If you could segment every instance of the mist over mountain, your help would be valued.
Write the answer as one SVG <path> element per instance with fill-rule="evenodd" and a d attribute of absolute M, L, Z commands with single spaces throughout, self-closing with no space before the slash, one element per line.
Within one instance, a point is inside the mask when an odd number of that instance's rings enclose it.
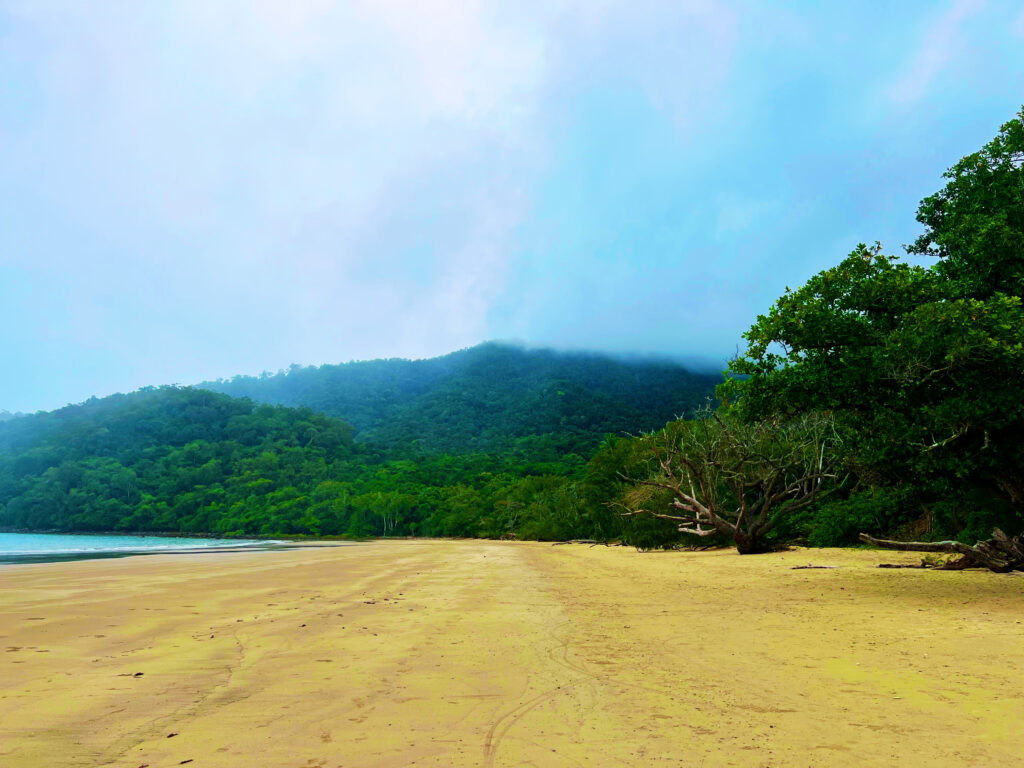
<path fill-rule="evenodd" d="M 389 359 L 312 367 L 292 366 L 288 371 L 202 383 L 197 386 L 260 402 L 291 406 L 304 406 L 353 424 L 357 439 L 391 449 L 415 443 L 421 450 L 455 453 L 509 449 L 518 438 L 541 435 L 560 435 L 564 449 L 588 454 L 605 434 L 633 434 L 657 428 L 707 402 L 721 375 L 694 371 L 666 359 L 636 357 L 631 359 L 590 352 L 563 352 L 490 342 L 439 357 L 422 360 Z"/>

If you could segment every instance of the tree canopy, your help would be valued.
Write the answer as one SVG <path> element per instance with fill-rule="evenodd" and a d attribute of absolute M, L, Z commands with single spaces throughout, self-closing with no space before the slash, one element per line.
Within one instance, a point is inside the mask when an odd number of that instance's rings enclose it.
<path fill-rule="evenodd" d="M 258 377 L 238 377 L 199 386 L 261 402 L 310 408 L 353 424 L 357 441 L 371 443 L 392 453 L 416 449 L 431 453 L 512 452 L 553 461 L 566 454 L 590 455 L 606 435 L 650 431 L 704 404 L 722 375 L 692 371 L 673 361 L 645 359 L 618 359 L 607 355 L 523 348 L 508 344 L 488 343 L 435 358 L 424 360 L 381 360 L 314 367 L 294 366 L 286 372 Z"/>
<path fill-rule="evenodd" d="M 789 290 L 746 332 L 747 348 L 729 367 L 734 375 L 719 391 L 748 421 L 817 411 L 832 414 L 842 435 L 845 459 L 858 478 L 860 491 L 887 489 L 888 526 L 922 517 L 932 532 L 981 538 L 994 525 L 1020 529 L 1024 513 L 1024 331 L 1024 110 L 983 149 L 964 158 L 946 173 L 947 186 L 921 203 L 917 218 L 926 228 L 908 251 L 937 258 L 932 266 L 915 266 L 861 244 L 840 265 L 817 274 L 797 290 Z"/>
<path fill-rule="evenodd" d="M 419 451 L 414 444 L 397 451 L 355 441 L 349 424 L 309 409 L 266 405 L 201 389 L 162 387 L 90 401 L 51 412 L 19 417 L 0 424 L 0 529 L 193 533 L 211 533 L 230 536 L 341 535 L 353 537 L 427 535 L 553 539 L 592 538 L 648 541 L 650 527 L 621 518 L 602 503 L 622 485 L 616 474 L 623 451 L 603 447 L 589 465 L 585 457 L 567 451 L 548 461 L 559 435 L 534 435 L 509 452 L 448 454 Z M 604 445 L 629 447 L 629 440 L 610 437 Z"/>

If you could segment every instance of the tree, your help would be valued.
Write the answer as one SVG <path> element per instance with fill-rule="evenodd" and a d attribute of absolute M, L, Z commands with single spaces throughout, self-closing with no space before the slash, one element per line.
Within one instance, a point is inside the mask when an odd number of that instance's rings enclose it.
<path fill-rule="evenodd" d="M 1019 395 L 1024 376 L 1024 112 L 1002 127 L 999 137 L 946 172 L 947 187 L 922 202 L 917 215 L 927 231 L 907 250 L 939 258 L 930 268 L 909 265 L 862 244 L 838 266 L 820 273 L 796 290 L 788 290 L 746 334 L 748 350 L 729 367 L 735 376 L 719 390 L 749 420 L 825 411 L 833 415 L 843 439 L 846 461 L 863 486 L 912 489 L 901 497 L 921 503 L 928 518 L 952 534 L 985 534 L 994 525 L 1021 525 L 1024 520 L 1024 400 Z"/>
<path fill-rule="evenodd" d="M 935 271 L 958 286 L 963 297 L 985 298 L 997 293 L 1024 296 L 1024 108 L 1015 118 L 1002 126 L 998 135 L 979 151 L 965 157 L 943 175 L 949 181 L 943 189 L 922 201 L 916 218 L 927 229 L 907 250 L 912 253 L 932 255 L 940 259 Z"/>
<path fill-rule="evenodd" d="M 731 541 L 741 554 L 763 553 L 777 547 L 771 536 L 781 520 L 815 502 L 839 485 L 835 470 L 835 434 L 830 420 L 816 413 L 787 420 L 775 419 L 746 423 L 725 410 L 698 419 L 677 421 L 653 438 L 653 471 L 648 477 L 633 479 L 637 489 L 627 497 L 627 515 L 645 515 L 678 522 L 680 532 L 700 537 L 720 536 Z"/>

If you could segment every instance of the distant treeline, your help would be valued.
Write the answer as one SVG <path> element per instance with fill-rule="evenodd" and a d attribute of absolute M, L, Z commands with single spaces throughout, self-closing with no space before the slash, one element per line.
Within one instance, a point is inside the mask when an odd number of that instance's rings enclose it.
<path fill-rule="evenodd" d="M 11 530 L 209 532 L 227 535 L 405 535 L 623 539 L 644 543 L 652 537 L 678 539 L 671 525 L 625 519 L 605 502 L 619 492 L 622 448 L 631 445 L 624 433 L 648 430 L 706 403 L 720 377 L 693 373 L 667 363 L 623 363 L 594 356 L 531 352 L 501 345 L 486 345 L 433 361 L 389 361 L 293 371 L 287 375 L 234 381 L 255 394 L 263 383 L 279 394 L 294 389 L 314 402 L 337 386 L 367 428 L 360 434 L 347 423 L 307 407 L 271 406 L 202 389 L 163 387 L 110 397 L 0 423 L 0 525 Z"/>

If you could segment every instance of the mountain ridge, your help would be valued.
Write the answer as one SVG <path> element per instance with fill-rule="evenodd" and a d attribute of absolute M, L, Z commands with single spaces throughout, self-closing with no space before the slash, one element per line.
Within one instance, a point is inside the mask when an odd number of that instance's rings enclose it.
<path fill-rule="evenodd" d="M 589 451 L 606 433 L 621 434 L 649 431 L 705 403 L 722 376 L 696 371 L 666 359 L 625 359 L 597 352 L 565 352 L 493 341 L 437 357 L 415 360 L 393 358 L 305 367 L 295 365 L 277 373 L 201 382 L 198 387 L 264 403 L 294 407 L 304 406 L 353 424 L 357 439 L 392 449 L 415 441 L 423 450 L 458 453 L 509 449 L 516 439 L 555 433 L 570 436 L 565 448 L 573 452 Z"/>

